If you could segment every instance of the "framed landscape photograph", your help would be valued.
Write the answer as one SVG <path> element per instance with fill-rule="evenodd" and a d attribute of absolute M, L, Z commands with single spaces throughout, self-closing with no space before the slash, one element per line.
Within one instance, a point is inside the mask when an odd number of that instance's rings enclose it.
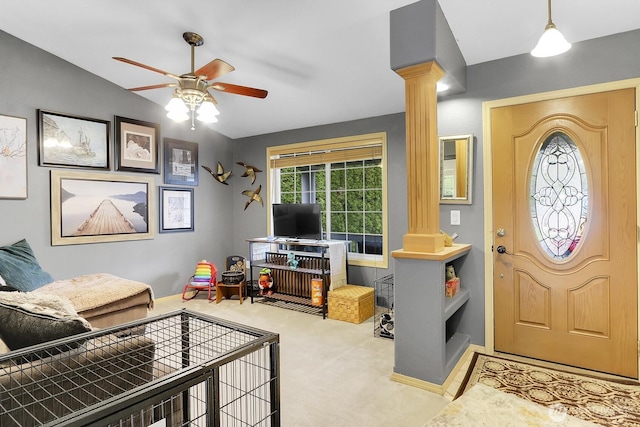
<path fill-rule="evenodd" d="M 164 184 L 189 185 L 198 186 L 198 144 L 169 138 L 164 138 Z"/>
<path fill-rule="evenodd" d="M 52 166 L 86 168 L 109 170 L 110 166 L 109 145 L 110 127 L 111 123 L 108 121 L 76 116 L 51 111 L 38 110 L 39 166 Z"/>
<path fill-rule="evenodd" d="M 4 115 L 0 115 L 0 199 L 26 199 L 28 190 L 27 181 L 27 145 L 26 132 L 27 122 L 26 118 L 15 117 Z"/>
<path fill-rule="evenodd" d="M 194 189 L 192 188 L 160 187 L 160 233 L 190 231 L 194 231 Z"/>
<path fill-rule="evenodd" d="M 124 171 L 152 173 L 159 174 L 158 150 L 159 146 L 160 130 L 160 125 L 153 123 L 138 120 L 115 116 L 115 170 Z"/>
<path fill-rule="evenodd" d="M 155 220 L 155 207 L 154 184 L 153 177 L 128 176 L 104 173 L 51 170 L 51 242 L 52 246 L 63 245 L 149 239 L 154 238 Z"/>

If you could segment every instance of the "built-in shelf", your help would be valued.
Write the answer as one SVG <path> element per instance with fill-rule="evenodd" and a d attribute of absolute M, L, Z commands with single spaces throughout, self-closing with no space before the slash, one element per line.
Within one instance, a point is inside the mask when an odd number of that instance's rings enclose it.
<path fill-rule="evenodd" d="M 460 333 L 456 333 L 445 343 L 445 378 L 447 377 L 470 344 L 470 335 Z"/>
<path fill-rule="evenodd" d="M 444 321 L 448 320 L 451 316 L 469 300 L 470 294 L 469 289 L 461 288 L 454 297 L 445 297 Z"/>
<path fill-rule="evenodd" d="M 395 342 L 396 350 L 394 372 L 412 377 L 439 386 L 443 385 L 472 341 L 465 323 L 465 307 L 471 299 L 471 291 L 474 287 L 474 277 L 466 275 L 465 262 L 472 246 L 467 244 L 457 244 L 438 254 L 423 254 L 403 251 L 401 256 L 396 258 L 396 271 L 395 276 L 400 278 L 395 287 L 394 294 L 394 312 L 396 325 Z M 460 288 L 454 297 L 445 297 L 446 270 L 448 265 L 452 265 L 456 273 L 460 278 Z M 406 331 L 412 332 L 414 328 L 420 328 L 420 334 L 402 335 Z M 419 314 L 415 314 L 419 306 Z"/>

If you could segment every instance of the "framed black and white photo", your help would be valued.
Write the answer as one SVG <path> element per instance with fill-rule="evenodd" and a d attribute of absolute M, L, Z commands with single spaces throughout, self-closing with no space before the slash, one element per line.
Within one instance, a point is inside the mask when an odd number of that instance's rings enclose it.
<path fill-rule="evenodd" d="M 115 170 L 119 171 L 142 172 L 159 174 L 160 169 L 158 159 L 160 131 L 160 125 L 153 123 L 117 116 L 115 116 Z"/>
<path fill-rule="evenodd" d="M 15 117 L 4 115 L 0 115 L 0 199 L 26 199 L 28 190 L 27 181 L 27 141 L 26 134 L 27 122 L 26 118 Z"/>
<path fill-rule="evenodd" d="M 164 138 L 164 184 L 187 185 L 198 186 L 198 143 L 184 141 L 168 138 Z"/>
<path fill-rule="evenodd" d="M 192 188 L 160 187 L 160 233 L 190 231 L 194 231 L 194 191 Z"/>
<path fill-rule="evenodd" d="M 111 123 L 109 121 L 77 116 L 50 111 L 38 110 L 39 162 L 39 166 L 77 167 L 110 170 L 109 144 L 110 128 Z"/>

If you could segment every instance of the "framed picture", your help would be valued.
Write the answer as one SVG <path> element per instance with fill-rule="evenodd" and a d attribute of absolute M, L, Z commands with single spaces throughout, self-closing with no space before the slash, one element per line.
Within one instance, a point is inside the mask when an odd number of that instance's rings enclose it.
<path fill-rule="evenodd" d="M 54 112 L 38 110 L 39 162 L 39 166 L 52 166 L 90 168 L 109 170 L 110 166 L 109 144 L 110 122 L 102 120 L 80 117 Z"/>
<path fill-rule="evenodd" d="M 0 199 L 27 199 L 27 147 L 26 130 L 27 122 L 26 118 L 15 117 L 4 115 L 0 115 Z"/>
<path fill-rule="evenodd" d="M 63 245 L 149 239 L 154 238 L 155 220 L 155 208 L 154 183 L 152 177 L 129 176 L 105 173 L 51 170 L 51 241 L 53 246 Z"/>
<path fill-rule="evenodd" d="M 194 231 L 194 190 L 190 188 L 160 187 L 160 233 L 190 231 Z"/>
<path fill-rule="evenodd" d="M 153 123 L 138 120 L 115 116 L 115 170 L 121 171 L 142 172 L 159 174 L 158 152 L 160 132 L 160 125 Z"/>
<path fill-rule="evenodd" d="M 189 185 L 198 186 L 198 144 L 169 138 L 164 138 L 164 184 Z"/>

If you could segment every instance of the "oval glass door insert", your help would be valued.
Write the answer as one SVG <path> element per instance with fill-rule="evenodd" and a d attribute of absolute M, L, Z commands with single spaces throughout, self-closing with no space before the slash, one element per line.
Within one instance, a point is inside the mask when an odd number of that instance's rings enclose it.
<path fill-rule="evenodd" d="M 587 177 L 582 154 L 571 138 L 563 132 L 554 132 L 542 144 L 534 160 L 530 182 L 530 206 L 531 216 L 538 241 L 544 252 L 551 258 L 558 261 L 566 259 L 578 248 L 587 220 L 589 194 Z"/>

